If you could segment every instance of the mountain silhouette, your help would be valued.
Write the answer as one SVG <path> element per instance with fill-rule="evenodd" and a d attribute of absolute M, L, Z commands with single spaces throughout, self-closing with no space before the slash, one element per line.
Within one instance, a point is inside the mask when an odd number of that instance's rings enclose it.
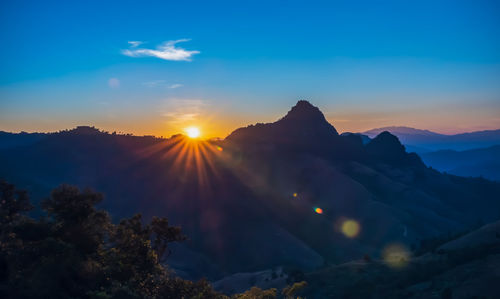
<path fill-rule="evenodd" d="M 299 124 L 304 129 L 300 131 L 302 135 L 319 136 L 338 135 L 336 129 L 329 123 L 328 123 L 323 114 L 319 109 L 308 102 L 304 100 L 300 100 L 282 119 L 277 122 L 280 123 L 284 126 L 289 125 L 291 126 Z"/>
<path fill-rule="evenodd" d="M 388 159 L 401 160 L 404 158 L 406 152 L 404 146 L 400 143 L 399 139 L 395 136 L 386 131 L 381 133 L 368 143 L 366 147 L 368 152 L 375 158 L 380 158 L 386 160 Z"/>
<path fill-rule="evenodd" d="M 224 140 L 192 141 L 179 134 L 168 139 L 111 134 L 89 127 L 38 136 L 29 140 L 29 144 L 15 141 L 22 135 L 6 133 L 0 135 L 0 177 L 29 190 L 35 203 L 48 195 L 51 189 L 63 182 L 102 191 L 106 198 L 102 205 L 115 219 L 141 212 L 146 220 L 154 216 L 167 216 L 171 224 L 181 226 L 190 240 L 173 248 L 169 263 L 177 272 L 188 278 L 206 277 L 217 279 L 232 273 L 261 270 L 281 266 L 310 270 L 327 263 L 345 262 L 366 255 L 379 256 L 386 245 L 395 242 L 417 247 L 421 239 L 466 229 L 481 221 L 488 222 L 499 218 L 500 203 L 494 200 L 500 193 L 500 184 L 488 180 L 465 178 L 444 174 L 426 167 L 415 154 L 408 154 L 398 138 L 386 131 L 365 144 L 357 134 L 339 135 L 318 108 L 305 101 L 299 101 L 284 117 L 272 123 L 258 124 L 235 130 Z M 355 220 L 361 229 L 357 237 L 347 237 L 342 231 L 342 223 L 347 219 Z M 1 147 L 5 139 L 13 146 Z"/>
<path fill-rule="evenodd" d="M 401 143 L 397 137 L 386 131 L 384 131 L 367 143 L 366 150 L 371 159 L 375 161 L 382 162 L 390 163 L 392 165 L 406 166 L 411 165 L 415 167 L 425 167 L 419 156 L 414 153 L 407 153 L 405 147 Z"/>
<path fill-rule="evenodd" d="M 373 138 L 382 132 L 387 131 L 398 137 L 403 144 L 417 153 L 421 153 L 439 150 L 451 149 L 452 150 L 466 150 L 491 146 L 500 144 L 500 130 L 489 130 L 449 135 L 441 134 L 426 130 L 422 130 L 413 128 L 396 126 L 390 126 L 371 130 L 361 133 L 368 136 L 368 137 Z"/>
<path fill-rule="evenodd" d="M 271 145 L 278 146 L 284 146 L 290 149 L 304 149 L 306 148 L 319 150 L 332 145 L 338 139 L 338 134 L 335 128 L 331 124 L 327 122 L 322 112 L 316 107 L 312 105 L 307 101 L 301 100 L 281 119 L 273 123 L 252 125 L 245 128 L 241 128 L 234 131 L 226 138 L 226 141 L 253 146 Z"/>
<path fill-rule="evenodd" d="M 361 137 L 356 135 L 340 136 L 334 127 L 326 119 L 321 111 L 316 107 L 304 100 L 300 100 L 284 117 L 275 122 L 264 124 L 260 123 L 243 128 L 239 128 L 226 137 L 225 141 L 230 144 L 236 145 L 241 148 L 245 148 L 245 151 L 252 150 L 266 149 L 271 150 L 281 150 L 285 152 L 302 152 L 307 151 L 313 153 L 325 155 L 338 159 L 359 159 L 364 155 L 363 143 Z"/>

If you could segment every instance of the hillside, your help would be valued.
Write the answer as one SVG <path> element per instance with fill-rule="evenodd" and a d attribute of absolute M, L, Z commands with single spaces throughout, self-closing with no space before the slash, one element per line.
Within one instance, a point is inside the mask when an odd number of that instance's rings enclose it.
<path fill-rule="evenodd" d="M 495 222 L 480 228 L 451 241 L 445 243 L 436 250 L 417 256 L 408 255 L 397 263 L 392 262 L 387 257 L 382 259 L 374 259 L 368 258 L 339 265 L 330 266 L 305 274 L 305 278 L 309 285 L 305 295 L 312 298 L 450 298 L 499 298 L 500 290 L 496 282 L 500 279 L 500 273 L 497 269 L 500 265 L 500 222 Z"/>
<path fill-rule="evenodd" d="M 443 174 L 426 167 L 417 155 L 407 153 L 398 138 L 387 132 L 380 134 L 365 145 L 357 135 L 342 136 L 327 122 L 319 109 L 305 101 L 300 101 L 281 119 L 271 124 L 260 124 L 238 129 L 221 141 L 194 141 L 180 135 L 167 139 L 110 134 L 86 127 L 47 135 L 31 144 L 0 149 L 0 177 L 29 190 L 35 202 L 48 195 L 52 188 L 64 182 L 103 191 L 105 199 L 102 205 L 116 219 L 140 212 L 149 220 L 153 216 L 167 216 L 171 223 L 182 227 L 189 240 L 174 249 L 170 262 L 180 275 L 190 278 L 205 276 L 215 280 L 233 273 L 262 271 L 283 266 L 311 271 L 325 264 L 345 262 L 366 255 L 379 256 L 387 245 L 396 242 L 409 247 L 418 247 L 421 239 L 467 229 L 480 221 L 489 222 L 500 218 L 499 184 L 482 179 L 472 179 Z"/>

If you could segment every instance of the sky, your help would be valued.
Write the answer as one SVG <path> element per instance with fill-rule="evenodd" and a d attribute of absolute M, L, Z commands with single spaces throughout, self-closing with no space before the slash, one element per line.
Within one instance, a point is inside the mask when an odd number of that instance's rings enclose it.
<path fill-rule="evenodd" d="M 350 131 L 357 132 L 383 126 L 402 125 L 449 134 L 470 131 L 500 128 L 500 2 L 494 1 L 308 1 L 17 1 L 0 2 L 0 131 L 55 131 L 82 125 L 93 125 L 104 130 L 144 135 L 168 136 L 183 132 L 186 127 L 197 126 L 205 137 L 224 137 L 236 128 L 259 122 L 271 122 L 281 118 L 299 99 L 306 99 L 321 109 L 329 121 L 341 132 Z"/>

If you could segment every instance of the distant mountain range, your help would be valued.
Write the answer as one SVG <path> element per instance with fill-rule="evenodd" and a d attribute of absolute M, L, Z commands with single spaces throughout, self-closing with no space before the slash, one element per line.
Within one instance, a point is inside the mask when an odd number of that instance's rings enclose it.
<path fill-rule="evenodd" d="M 482 176 L 491 179 L 500 181 L 500 144 L 486 148 L 476 149 L 463 151 L 447 150 L 442 150 L 434 152 L 424 153 L 420 155 L 423 161 L 428 165 L 440 171 L 444 171 L 453 174 L 463 176 L 473 176 L 477 177 Z"/>
<path fill-rule="evenodd" d="M 418 248 L 422 239 L 468 229 L 482 222 L 490 222 L 500 217 L 500 183 L 478 178 L 464 178 L 439 172 L 426 166 L 417 154 L 407 152 L 396 136 L 385 131 L 368 140 L 354 134 L 339 135 L 334 127 L 326 121 L 320 110 L 306 101 L 299 101 L 283 118 L 272 123 L 254 125 L 237 129 L 224 140 L 194 141 L 180 135 L 167 139 L 109 134 L 90 127 L 83 127 L 51 134 L 0 134 L 0 177 L 30 192 L 35 202 L 48 195 L 50 190 L 62 182 L 95 189 L 105 194 L 103 205 L 116 219 L 140 212 L 148 219 L 155 215 L 168 217 L 171 224 L 181 226 L 190 241 L 174 247 L 168 264 L 184 277 L 195 278 L 206 276 L 214 280 L 233 273 L 259 271 L 276 267 L 290 267 L 310 271 L 328 264 L 345 262 L 368 255 L 379 257 L 387 246 L 395 243 L 408 248 Z M 345 232 L 346 220 L 351 228 Z"/>
<path fill-rule="evenodd" d="M 464 150 L 488 147 L 494 145 L 500 145 L 500 129 L 496 130 L 491 130 L 481 131 L 451 135 L 445 135 L 426 130 L 422 130 L 406 127 L 401 127 L 393 126 L 374 129 L 361 133 L 371 138 L 372 138 L 384 131 L 387 131 L 398 137 L 403 144 L 418 153 L 447 149 L 458 150 Z"/>
<path fill-rule="evenodd" d="M 415 152 L 419 154 L 426 165 L 430 166 L 438 170 L 462 176 L 475 177 L 483 176 L 483 177 L 494 180 L 500 180 L 500 130 L 481 131 L 451 135 L 445 135 L 426 130 L 422 130 L 406 127 L 386 127 L 367 131 L 363 133 L 355 133 L 363 137 L 365 143 L 369 142 L 370 138 L 375 136 L 384 131 L 390 132 L 399 138 L 409 152 Z"/>

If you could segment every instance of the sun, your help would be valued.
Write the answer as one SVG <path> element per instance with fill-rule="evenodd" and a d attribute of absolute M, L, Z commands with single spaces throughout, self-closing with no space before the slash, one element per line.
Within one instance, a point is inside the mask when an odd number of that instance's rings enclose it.
<path fill-rule="evenodd" d="M 186 128 L 185 130 L 188 136 L 188 137 L 192 138 L 196 138 L 200 136 L 200 132 L 199 128 L 195 127 L 188 127 L 190 128 Z"/>

